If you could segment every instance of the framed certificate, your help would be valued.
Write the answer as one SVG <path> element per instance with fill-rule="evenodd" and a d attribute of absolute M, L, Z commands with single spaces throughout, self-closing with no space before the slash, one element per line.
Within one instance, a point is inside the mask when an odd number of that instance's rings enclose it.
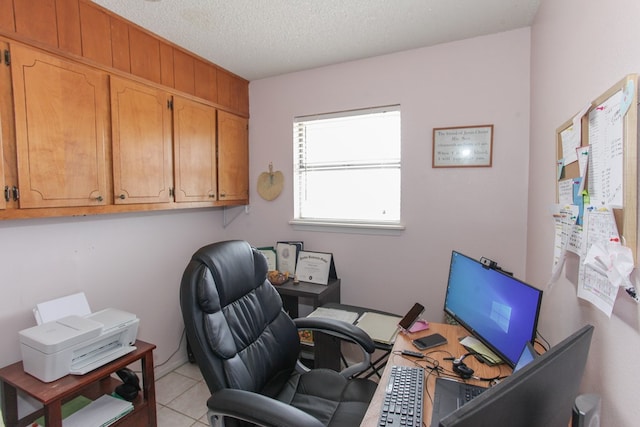
<path fill-rule="evenodd" d="M 257 248 L 257 250 L 261 252 L 265 257 L 267 259 L 268 269 L 270 271 L 278 270 L 277 269 L 277 259 L 276 250 L 272 247 L 263 247 L 261 248 Z"/>
<path fill-rule="evenodd" d="M 327 253 L 304 251 L 299 251 L 296 267 L 296 278 L 301 281 L 319 284 L 327 285 L 329 277 L 335 277 L 335 268 L 331 252 Z"/>
<path fill-rule="evenodd" d="M 481 125 L 477 126 L 469 126 L 445 128 L 433 128 L 433 142 L 432 167 L 492 167 L 492 161 L 493 125 Z"/>

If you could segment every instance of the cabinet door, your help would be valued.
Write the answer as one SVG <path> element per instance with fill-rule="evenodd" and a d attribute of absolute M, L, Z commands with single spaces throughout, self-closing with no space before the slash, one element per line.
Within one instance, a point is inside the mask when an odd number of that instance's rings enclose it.
<path fill-rule="evenodd" d="M 116 204 L 149 203 L 158 203 L 169 202 L 172 183 L 171 118 L 171 113 L 169 105 L 170 97 L 166 92 L 135 82 L 112 76 L 111 81 L 112 132 L 113 154 L 113 179 Z"/>
<path fill-rule="evenodd" d="M 108 128 L 108 102 L 107 79 L 105 74 L 83 65 L 73 63 L 21 46 L 13 45 L 11 49 L 12 55 L 11 68 L 15 107 L 15 126 L 20 197 L 19 206 L 25 208 L 102 205 L 106 203 L 105 198 L 107 182 L 105 149 L 109 135 Z"/>
<path fill-rule="evenodd" d="M 10 74 L 9 67 L 3 66 L 2 53 L 8 48 L 8 44 L 0 40 L 0 74 L 0 209 L 6 209 L 10 200 L 12 186 L 17 185 L 17 179 L 12 178 L 10 171 L 15 171 L 15 155 L 10 157 L 10 153 L 15 153 L 15 146 L 13 142 L 15 138 L 12 133 L 8 131 L 14 128 L 11 123 L 13 119 L 13 111 Z"/>
<path fill-rule="evenodd" d="M 212 107 L 176 96 L 174 100 L 174 162 L 175 202 L 198 201 L 215 201 L 217 192 L 216 185 L 217 180 L 216 169 L 216 110 Z"/>
<path fill-rule="evenodd" d="M 244 200 L 248 202 L 249 176 L 248 170 L 249 166 L 248 149 L 248 120 L 244 118 L 222 111 L 218 111 L 218 179 L 219 201 Z"/>

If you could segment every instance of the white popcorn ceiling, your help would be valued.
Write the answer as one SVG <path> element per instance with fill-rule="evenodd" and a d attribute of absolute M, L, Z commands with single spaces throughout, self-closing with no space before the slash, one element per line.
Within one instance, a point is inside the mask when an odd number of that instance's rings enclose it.
<path fill-rule="evenodd" d="M 291 72 L 412 49 L 530 26 L 541 0 L 225 0 L 91 0 L 96 3 L 164 38 L 248 80 L 254 80 Z"/>

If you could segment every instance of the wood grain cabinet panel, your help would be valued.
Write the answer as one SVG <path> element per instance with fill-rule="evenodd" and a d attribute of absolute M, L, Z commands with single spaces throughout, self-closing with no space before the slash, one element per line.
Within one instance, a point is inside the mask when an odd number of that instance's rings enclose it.
<path fill-rule="evenodd" d="M 58 39 L 56 17 L 56 0 L 14 0 L 15 27 L 18 34 L 45 44 L 56 47 L 58 46 Z"/>
<path fill-rule="evenodd" d="M 180 97 L 175 95 L 173 112 L 174 128 L 174 152 L 175 202 L 182 202 L 195 201 L 200 202 L 205 201 L 214 202 L 217 198 L 216 149 L 216 111 L 213 107 Z"/>
<path fill-rule="evenodd" d="M 249 181 L 248 130 L 248 119 L 222 111 L 218 111 L 218 178 L 219 200 L 223 201 L 238 200 L 248 201 Z"/>
<path fill-rule="evenodd" d="M 15 25 L 14 12 L 13 1 L 7 0 L 2 0 L 0 3 L 0 30 L 8 32 L 15 32 Z"/>
<path fill-rule="evenodd" d="M 116 17 L 111 17 L 110 22 L 111 30 L 111 39 L 112 63 L 113 67 L 118 69 L 127 73 L 131 73 L 130 46 L 129 24 L 125 21 Z"/>
<path fill-rule="evenodd" d="M 226 71 L 222 70 L 218 70 L 217 75 L 218 99 L 216 102 L 242 114 L 249 115 L 249 100 L 248 89 L 249 83 L 245 80 L 233 75 Z"/>
<path fill-rule="evenodd" d="M 152 81 L 156 83 L 161 83 L 160 43 L 158 39 L 133 27 L 129 28 L 131 67 L 131 73 L 135 75 Z"/>
<path fill-rule="evenodd" d="M 3 64 L 0 67 L 0 109 L 0 209 L 17 207 L 17 203 L 13 198 L 13 189 L 18 187 L 16 157 L 14 115 L 10 67 L 4 66 L 4 61 L 0 60 Z M 9 48 L 8 43 L 0 40 L 0 49 L 3 51 Z"/>
<path fill-rule="evenodd" d="M 170 96 L 165 92 L 142 84 L 111 76 L 111 87 L 113 170 L 115 204 L 149 203 L 165 203 L 170 201 L 170 192 L 172 185 L 172 156 L 171 113 L 168 103 Z"/>
<path fill-rule="evenodd" d="M 165 43 L 160 42 L 160 53 L 161 75 L 161 84 L 173 88 L 175 87 L 174 74 L 174 66 L 173 51 L 173 47 Z"/>
<path fill-rule="evenodd" d="M 194 69 L 195 65 L 195 59 L 191 56 L 178 49 L 174 49 L 173 55 L 174 65 L 174 71 L 175 89 L 179 90 L 192 95 L 195 95 L 195 73 Z"/>
<path fill-rule="evenodd" d="M 58 47 L 62 50 L 78 55 L 82 55 L 82 44 L 80 26 L 79 0 L 56 0 L 56 9 L 58 37 Z"/>
<path fill-rule="evenodd" d="M 194 64 L 195 96 L 215 103 L 218 101 L 217 90 L 217 76 L 216 78 L 217 71 L 216 67 L 211 64 L 196 60 Z"/>
<path fill-rule="evenodd" d="M 16 138 L 20 208 L 105 205 L 107 184 L 105 150 L 108 139 L 108 95 L 106 74 L 82 65 L 67 61 L 18 45 L 13 45 L 11 66 L 15 109 Z"/>
<path fill-rule="evenodd" d="M 82 56 L 107 66 L 112 67 L 111 28 L 110 16 L 106 13 L 92 4 L 81 1 L 79 3 L 82 45 Z"/>

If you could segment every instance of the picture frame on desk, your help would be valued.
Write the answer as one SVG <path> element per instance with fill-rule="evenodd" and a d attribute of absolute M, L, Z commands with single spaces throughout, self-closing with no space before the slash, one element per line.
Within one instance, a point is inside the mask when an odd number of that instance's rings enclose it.
<path fill-rule="evenodd" d="M 302 241 L 278 241 L 276 244 L 276 248 L 277 270 L 284 274 L 288 272 L 291 276 L 295 273 L 297 257 L 300 251 L 303 250 L 304 245 Z"/>
<path fill-rule="evenodd" d="M 274 247 L 260 247 L 256 249 L 261 252 L 265 257 L 267 260 L 268 267 L 268 271 L 273 271 L 277 270 L 277 255 L 276 251 Z"/>
<path fill-rule="evenodd" d="M 327 285 L 330 278 L 336 279 L 337 277 L 334 260 L 332 254 L 328 253 L 307 251 L 299 251 L 296 267 L 295 276 L 297 280 L 312 283 Z"/>

